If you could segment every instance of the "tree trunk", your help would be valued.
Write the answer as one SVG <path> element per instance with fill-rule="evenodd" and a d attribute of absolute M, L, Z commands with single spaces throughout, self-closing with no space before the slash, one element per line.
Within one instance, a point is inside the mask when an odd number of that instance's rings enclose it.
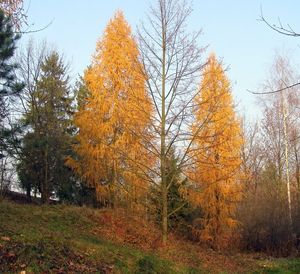
<path fill-rule="evenodd" d="M 31 187 L 29 183 L 26 188 L 26 193 L 27 201 L 30 202 L 31 202 Z"/>
<path fill-rule="evenodd" d="M 139 31 L 141 58 L 148 90 L 152 98 L 154 108 L 153 119 L 151 119 L 151 123 L 155 130 L 154 137 L 150 142 L 154 153 L 160 163 L 159 167 L 158 176 L 152 180 L 155 185 L 159 179 L 160 186 L 159 203 L 161 207 L 161 219 L 162 239 L 164 246 L 167 243 L 168 227 L 168 195 L 170 185 L 167 181 L 166 162 L 166 155 L 171 147 L 182 137 L 185 139 L 191 135 L 189 131 L 192 114 L 193 99 L 198 89 L 198 78 L 204 65 L 200 62 L 204 48 L 199 48 L 197 44 L 200 31 L 193 34 L 185 34 L 186 26 L 185 22 L 191 11 L 189 5 L 184 1 L 158 0 L 156 8 L 151 9 L 151 16 L 149 16 L 150 30 L 142 26 L 142 32 Z M 187 145 L 182 152 L 181 158 L 178 165 L 183 165 L 191 149 L 191 145 L 194 140 L 193 136 L 187 141 Z M 158 139 L 160 143 L 160 147 L 156 148 Z M 148 136 L 145 142 L 149 142 Z M 149 166 L 149 170 L 153 169 Z"/>
<path fill-rule="evenodd" d="M 166 58 L 166 42 L 165 37 L 166 35 L 164 27 L 164 22 L 162 25 L 162 35 L 163 39 L 162 44 L 163 49 L 162 52 L 162 96 L 161 119 L 161 149 L 160 153 L 161 167 L 161 181 L 162 215 L 162 240 L 164 247 L 167 243 L 168 229 L 168 211 L 167 204 L 168 188 L 166 178 L 166 140 L 165 141 L 166 135 L 165 129 L 166 125 L 166 111 L 165 107 L 166 103 L 166 90 L 165 92 L 166 86 Z"/>
<path fill-rule="evenodd" d="M 168 232 L 168 204 L 167 197 L 168 192 L 166 184 L 164 184 L 166 183 L 162 184 L 162 241 L 164 246 L 166 246 L 167 242 Z"/>
<path fill-rule="evenodd" d="M 45 156 L 45 176 L 42 185 L 42 189 L 41 198 L 42 204 L 49 204 L 49 200 L 50 196 L 49 193 L 48 176 L 48 144 L 46 145 Z"/>
<path fill-rule="evenodd" d="M 300 169 L 298 155 L 297 150 L 296 143 L 295 141 L 294 148 L 294 153 L 296 165 L 296 172 L 295 177 L 296 175 L 297 189 L 297 199 L 299 203 L 300 199 Z"/>
<path fill-rule="evenodd" d="M 291 197 L 290 188 L 289 168 L 289 158 L 288 143 L 287 124 L 288 111 L 287 107 L 287 101 L 285 95 L 285 94 L 282 95 L 283 103 L 282 101 L 283 109 L 283 118 L 284 134 L 285 154 L 286 174 L 287 194 L 288 209 L 289 223 L 289 227 L 292 232 L 292 224 L 293 226 L 292 215 Z"/>

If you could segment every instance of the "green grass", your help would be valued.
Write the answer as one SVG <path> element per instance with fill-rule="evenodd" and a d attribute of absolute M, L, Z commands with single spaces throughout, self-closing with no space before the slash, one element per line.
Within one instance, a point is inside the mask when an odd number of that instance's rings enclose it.
<path fill-rule="evenodd" d="M 300 259 L 247 259 L 246 255 L 232 257 L 241 267 L 236 272 L 224 265 L 224 270 L 220 271 L 220 266 L 216 272 L 216 264 L 223 266 L 222 262 L 224 258 L 213 253 L 206 264 L 202 266 L 202 259 L 197 255 L 198 249 L 188 246 L 183 246 L 173 250 L 146 252 L 135 247 L 111 241 L 94 232 L 94 228 L 102 225 L 98 222 L 101 211 L 93 209 L 59 205 L 47 206 L 21 205 L 5 201 L 0 203 L 0 273 L 19 273 L 22 269 L 29 273 L 116 273 L 149 274 L 160 273 L 164 274 L 173 273 L 188 273 L 192 274 L 203 273 L 300 273 Z M 168 257 L 173 259 L 164 259 Z"/>
<path fill-rule="evenodd" d="M 24 269 L 26 273 L 57 272 L 69 272 L 73 271 L 79 273 L 154 273 L 191 273 L 188 268 L 176 266 L 174 262 L 165 260 L 150 252 L 146 253 L 131 246 L 118 244 L 95 235 L 92 230 L 95 225 L 99 225 L 95 221 L 99 213 L 91 209 L 63 206 L 59 205 L 53 206 L 46 206 L 20 205 L 7 202 L 2 202 L 0 205 L 0 273 L 17 273 Z M 9 241 L 3 239 L 3 237 L 9 237 Z"/>
<path fill-rule="evenodd" d="M 260 267 L 261 267 L 259 271 L 255 271 L 254 273 L 275 274 L 292 274 L 296 273 L 299 274 L 300 272 L 300 259 L 284 259 L 280 258 L 282 259 L 274 259 L 264 260 L 259 263 Z"/>

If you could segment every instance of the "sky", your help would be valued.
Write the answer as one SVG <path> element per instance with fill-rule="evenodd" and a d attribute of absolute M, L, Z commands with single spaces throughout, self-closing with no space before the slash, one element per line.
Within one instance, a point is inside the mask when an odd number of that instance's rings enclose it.
<path fill-rule="evenodd" d="M 257 118 L 259 97 L 251 94 L 246 90 L 259 91 L 262 83 L 267 77 L 276 52 L 285 54 L 289 56 L 296 71 L 300 71 L 300 38 L 284 36 L 273 31 L 263 23 L 259 19 L 262 10 L 265 18 L 271 23 L 278 23 L 278 17 L 283 24 L 289 24 L 295 31 L 300 33 L 300 19 L 299 15 L 300 1 L 294 0 L 283 1 L 279 0 L 192 0 L 193 12 L 188 21 L 188 31 L 196 31 L 202 28 L 202 35 L 199 40 L 199 46 L 208 46 L 203 58 L 203 62 L 212 50 L 222 61 L 227 70 L 227 74 L 232 84 L 233 93 L 238 110 L 241 114 L 245 113 L 250 119 Z M 73 79 L 82 74 L 84 70 L 91 62 L 91 57 L 95 50 L 96 41 L 101 37 L 104 29 L 109 20 L 118 9 L 122 10 L 134 33 L 141 21 L 145 21 L 150 5 L 155 5 L 157 0 L 26 0 L 24 5 L 28 12 L 29 29 L 34 30 L 42 28 L 51 23 L 45 30 L 31 34 L 24 34 L 20 41 L 23 47 L 32 37 L 37 43 L 44 40 L 63 54 L 65 58 L 70 64 Z"/>

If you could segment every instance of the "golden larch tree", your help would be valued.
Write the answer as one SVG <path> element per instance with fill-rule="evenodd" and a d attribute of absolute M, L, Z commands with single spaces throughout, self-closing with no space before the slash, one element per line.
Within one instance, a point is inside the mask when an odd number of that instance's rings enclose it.
<path fill-rule="evenodd" d="M 96 51 L 92 59 L 92 63 L 85 72 L 83 80 L 88 91 L 86 101 L 80 108 L 74 118 L 75 124 L 78 128 L 77 143 L 74 147 L 77 157 L 68 160 L 69 165 L 78 173 L 83 180 L 96 189 L 97 196 L 102 203 L 108 206 L 115 206 L 116 201 L 136 201 L 146 187 L 146 182 L 143 177 L 145 171 L 143 164 L 150 161 L 144 136 L 148 134 L 150 118 L 152 107 L 151 102 L 145 90 L 145 81 L 139 60 L 139 51 L 128 24 L 125 19 L 122 12 L 118 11 L 109 22 L 101 39 L 97 42 Z"/>
<path fill-rule="evenodd" d="M 199 92 L 195 99 L 195 123 L 192 130 L 195 136 L 194 158 L 195 159 L 192 177 L 195 182 L 197 191 L 192 196 L 193 200 L 202 210 L 202 216 L 197 221 L 197 226 L 196 233 L 201 240 L 216 248 L 222 247 L 226 246 L 237 223 L 235 219 L 235 209 L 241 193 L 240 181 L 241 147 L 243 141 L 241 130 L 240 122 L 235 113 L 233 101 L 231 93 L 230 83 L 221 65 L 216 58 L 214 54 L 211 54 L 204 72 Z M 197 132 L 200 124 L 205 124 L 201 131 Z"/>

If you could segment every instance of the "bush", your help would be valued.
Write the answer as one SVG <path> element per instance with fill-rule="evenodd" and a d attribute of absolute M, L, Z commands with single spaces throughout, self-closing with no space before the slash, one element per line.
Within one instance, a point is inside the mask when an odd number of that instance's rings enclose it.
<path fill-rule="evenodd" d="M 296 232 L 294 226 L 294 231 L 291 231 L 289 223 L 288 207 L 286 193 L 286 184 L 278 179 L 276 175 L 276 171 L 275 167 L 269 166 L 262 174 L 256 186 L 250 186 L 245 194 L 245 197 L 239 209 L 239 217 L 242 241 L 242 247 L 249 250 L 258 251 L 262 251 L 274 256 L 288 256 L 295 248 L 295 243 L 293 234 Z"/>
<path fill-rule="evenodd" d="M 170 266 L 166 262 L 159 260 L 153 256 L 150 255 L 146 255 L 137 262 L 137 268 L 136 274 L 153 274 L 160 273 L 164 274 L 171 273 L 175 273 L 171 270 Z"/>

